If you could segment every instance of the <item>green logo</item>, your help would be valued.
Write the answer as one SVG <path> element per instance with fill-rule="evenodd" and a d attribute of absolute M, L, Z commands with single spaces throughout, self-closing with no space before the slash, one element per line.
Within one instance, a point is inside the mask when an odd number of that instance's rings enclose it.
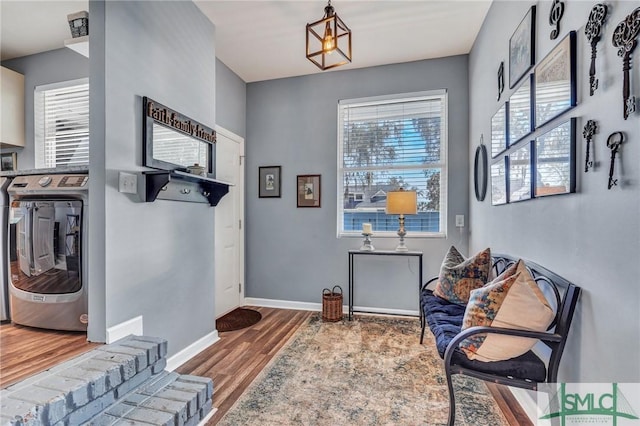
<path fill-rule="evenodd" d="M 572 392 L 567 389 L 567 384 L 562 382 L 558 391 L 550 397 L 549 405 L 540 419 L 544 420 L 559 419 L 561 426 L 566 426 L 568 417 L 572 424 L 610 424 L 617 426 L 619 419 L 639 420 L 639 418 L 631 405 L 619 389 L 618 384 L 614 383 L 608 389 L 609 385 L 597 384 L 588 385 L 574 384 L 578 387 L 577 391 Z M 585 391 L 584 387 L 590 387 L 589 391 Z"/>

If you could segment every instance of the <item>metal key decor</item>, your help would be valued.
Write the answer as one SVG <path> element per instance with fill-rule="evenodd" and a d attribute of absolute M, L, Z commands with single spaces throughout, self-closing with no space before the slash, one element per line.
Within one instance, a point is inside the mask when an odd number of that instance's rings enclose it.
<path fill-rule="evenodd" d="M 637 38 L 640 33 L 640 7 L 638 7 L 621 22 L 617 26 L 614 31 L 612 40 L 614 47 L 618 48 L 618 56 L 623 57 L 623 71 L 624 75 L 623 88 L 623 97 L 624 119 L 626 120 L 631 113 L 635 112 L 636 108 L 636 101 L 635 96 L 630 96 L 630 83 L 631 55 L 637 44 Z"/>
<path fill-rule="evenodd" d="M 596 47 L 601 38 L 602 27 L 606 18 L 608 9 L 606 5 L 602 4 L 596 4 L 591 10 L 588 21 L 585 27 L 585 34 L 591 46 L 591 63 L 589 72 L 590 84 L 590 96 L 593 96 L 595 91 L 598 87 L 598 79 L 595 78 L 596 72 L 596 63 L 595 63 L 597 51 Z"/>
<path fill-rule="evenodd" d="M 585 170 L 583 171 L 588 172 L 589 168 L 593 167 L 593 162 L 590 158 L 590 146 L 592 142 L 592 138 L 597 131 L 597 123 L 593 120 L 588 120 L 583 130 L 583 136 L 586 141 Z"/>
<path fill-rule="evenodd" d="M 607 146 L 611 151 L 611 159 L 608 184 L 609 191 L 612 187 L 617 185 L 617 179 L 613 179 L 614 170 L 615 158 L 620 146 L 624 140 L 624 134 L 618 131 L 613 133 L 608 137 L 607 142 Z"/>
<path fill-rule="evenodd" d="M 504 61 L 502 61 L 500 65 L 497 73 L 498 85 L 498 91 L 497 100 L 499 101 L 504 90 Z"/>
<path fill-rule="evenodd" d="M 550 34 L 550 39 L 555 40 L 558 36 L 560 32 L 560 20 L 562 19 L 564 11 L 564 3 L 559 0 L 554 0 L 550 11 L 549 20 L 550 25 L 555 27 Z"/>

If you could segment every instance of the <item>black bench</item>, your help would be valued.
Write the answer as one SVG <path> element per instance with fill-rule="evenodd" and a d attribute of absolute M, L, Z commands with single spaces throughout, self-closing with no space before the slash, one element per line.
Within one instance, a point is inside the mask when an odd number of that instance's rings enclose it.
<path fill-rule="evenodd" d="M 556 383 L 558 368 L 580 292 L 580 288 L 554 273 L 539 265 L 525 260 L 525 264 L 543 292 L 547 295 L 550 291 L 556 300 L 548 300 L 556 315 L 546 333 L 504 328 L 480 326 L 472 327 L 461 332 L 463 318 L 466 306 L 453 303 L 434 295 L 429 286 L 436 283 L 438 278 L 433 278 L 423 285 L 421 290 L 420 305 L 421 330 L 420 344 L 422 344 L 427 323 L 435 336 L 438 353 L 443 358 L 450 400 L 448 425 L 453 426 L 455 419 L 455 395 L 452 383 L 452 376 L 456 373 L 499 384 L 533 390 L 537 390 L 539 383 Z M 504 361 L 486 362 L 470 360 L 458 346 L 466 338 L 481 333 L 489 333 L 534 338 L 546 344 L 551 351 L 547 360 L 541 359 L 531 350 L 521 356 Z M 498 275 L 519 259 L 507 255 L 493 254 L 493 270 Z"/>

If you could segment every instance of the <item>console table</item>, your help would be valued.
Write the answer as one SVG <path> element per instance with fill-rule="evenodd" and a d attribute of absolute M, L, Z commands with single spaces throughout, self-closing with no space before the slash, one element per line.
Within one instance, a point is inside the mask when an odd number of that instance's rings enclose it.
<path fill-rule="evenodd" d="M 356 250 L 349 250 L 349 307 L 348 320 L 351 321 L 354 310 L 354 280 L 355 276 L 354 265 L 355 256 L 390 256 L 417 257 L 419 262 L 418 295 L 418 299 L 423 279 L 423 252 L 419 251 L 408 251 L 404 252 L 388 250 L 389 251 L 381 250 L 368 251 Z M 357 311 L 361 313 L 365 311 Z"/>

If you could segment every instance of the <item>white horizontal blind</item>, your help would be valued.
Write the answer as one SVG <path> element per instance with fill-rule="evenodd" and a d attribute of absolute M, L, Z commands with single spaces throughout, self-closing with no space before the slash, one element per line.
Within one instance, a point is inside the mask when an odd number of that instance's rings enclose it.
<path fill-rule="evenodd" d="M 385 215 L 386 193 L 400 188 L 416 191 L 418 196 L 418 215 L 405 215 L 405 226 L 409 234 L 435 234 L 442 235 L 445 231 L 446 203 L 447 102 L 446 91 L 398 96 L 394 98 L 348 101 L 343 101 L 339 103 L 338 157 L 338 235 L 360 234 L 363 223 L 372 223 L 374 234 L 386 233 L 395 234 L 398 227 L 398 215 Z"/>
<path fill-rule="evenodd" d="M 89 165 L 89 86 L 88 79 L 38 87 L 35 91 L 35 108 L 36 168 L 51 168 L 59 166 L 80 165 Z"/>

